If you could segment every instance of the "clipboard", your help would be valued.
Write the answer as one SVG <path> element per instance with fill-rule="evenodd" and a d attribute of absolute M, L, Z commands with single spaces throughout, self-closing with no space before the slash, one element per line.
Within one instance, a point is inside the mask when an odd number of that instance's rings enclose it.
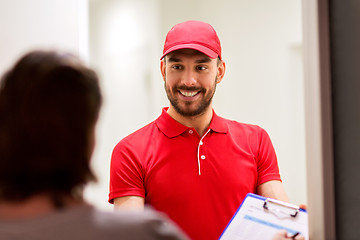
<path fill-rule="evenodd" d="M 278 231 L 285 229 L 290 237 L 296 234 L 300 234 L 304 236 L 305 240 L 309 240 L 308 233 L 308 215 L 306 210 L 302 209 L 295 205 L 269 198 L 266 198 L 255 194 L 249 193 L 244 200 L 230 221 L 220 237 L 219 240 L 264 240 L 268 239 L 271 240 Z"/>

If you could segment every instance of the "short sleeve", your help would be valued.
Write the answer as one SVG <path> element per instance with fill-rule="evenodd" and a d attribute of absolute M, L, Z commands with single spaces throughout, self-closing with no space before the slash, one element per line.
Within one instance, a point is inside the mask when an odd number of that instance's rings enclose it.
<path fill-rule="evenodd" d="M 125 141 L 120 141 L 115 147 L 112 153 L 111 159 L 110 170 L 110 181 L 109 202 L 112 203 L 115 198 L 126 196 L 139 196 L 145 198 L 144 177 L 143 167 L 141 163 L 141 160 L 137 152 L 133 149 L 131 145 Z"/>
<path fill-rule="evenodd" d="M 263 183 L 273 180 L 277 180 L 281 181 L 277 159 L 276 155 L 275 150 L 269 136 L 265 130 L 259 127 L 258 134 L 258 149 L 256 157 L 257 165 L 258 178 L 257 182 L 257 186 Z"/>

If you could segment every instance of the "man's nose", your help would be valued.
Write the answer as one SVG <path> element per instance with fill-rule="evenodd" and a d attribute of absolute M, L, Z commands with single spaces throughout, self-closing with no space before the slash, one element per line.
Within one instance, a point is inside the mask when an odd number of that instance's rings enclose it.
<path fill-rule="evenodd" d="M 196 74 L 192 71 L 186 71 L 184 75 L 183 76 L 182 81 L 185 86 L 195 86 L 196 84 Z"/>

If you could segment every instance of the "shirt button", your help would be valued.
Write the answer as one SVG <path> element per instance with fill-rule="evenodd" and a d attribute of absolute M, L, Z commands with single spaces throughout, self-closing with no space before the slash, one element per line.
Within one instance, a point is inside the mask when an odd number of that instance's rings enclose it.
<path fill-rule="evenodd" d="M 206 158 L 205 155 L 202 155 L 201 158 L 203 160 Z"/>
<path fill-rule="evenodd" d="M 203 145 L 203 142 L 201 140 L 199 144 L 202 145 Z"/>
<path fill-rule="evenodd" d="M 193 130 L 189 130 L 189 134 L 193 134 Z"/>

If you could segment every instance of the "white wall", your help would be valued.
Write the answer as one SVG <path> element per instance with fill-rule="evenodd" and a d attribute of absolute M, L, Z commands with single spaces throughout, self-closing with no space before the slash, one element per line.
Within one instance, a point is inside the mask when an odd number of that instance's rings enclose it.
<path fill-rule="evenodd" d="M 86 8 L 87 4 L 86 0 L 26 0 L 0 0 L 0 72 L 1 74 L 10 67 L 16 59 L 26 52 L 36 48 L 61 49 L 71 51 L 81 55 L 85 57 L 87 36 L 87 13 Z"/>
<path fill-rule="evenodd" d="M 211 23 L 217 31 L 222 43 L 223 57 L 227 64 L 225 78 L 218 87 L 214 102 L 215 111 L 222 116 L 244 122 L 257 124 L 263 127 L 269 132 L 278 155 L 281 173 L 286 190 L 292 203 L 306 203 L 306 186 L 304 124 L 304 101 L 302 59 L 301 6 L 300 0 L 222 0 L 184 0 L 180 2 L 171 0 L 90 0 L 90 64 L 98 70 L 102 78 L 102 85 L 105 95 L 105 102 L 98 128 L 98 142 L 94 157 L 94 167 L 100 179 L 100 183 L 87 189 L 86 194 L 88 199 L 106 210 L 111 208 L 107 202 L 110 157 L 112 149 L 120 139 L 156 118 L 161 112 L 161 108 L 168 105 L 159 68 L 159 62 L 166 33 L 176 23 L 191 19 L 201 20 Z"/>
<path fill-rule="evenodd" d="M 85 192 L 87 199 L 102 208 L 107 209 L 112 209 L 111 205 L 107 203 L 110 160 L 112 149 L 119 140 L 147 123 L 160 113 L 161 109 L 157 107 L 152 85 L 152 76 L 159 68 L 154 43 L 158 42 L 157 35 L 157 5 L 155 0 L 133 0 L 129 1 L 119 0 L 91 0 L 89 5 L 90 13 L 90 63 L 98 72 L 101 78 L 101 84 L 104 95 L 104 103 L 99 121 L 97 132 L 98 139 L 94 155 L 93 168 L 96 172 L 100 183 L 91 185 Z"/>

